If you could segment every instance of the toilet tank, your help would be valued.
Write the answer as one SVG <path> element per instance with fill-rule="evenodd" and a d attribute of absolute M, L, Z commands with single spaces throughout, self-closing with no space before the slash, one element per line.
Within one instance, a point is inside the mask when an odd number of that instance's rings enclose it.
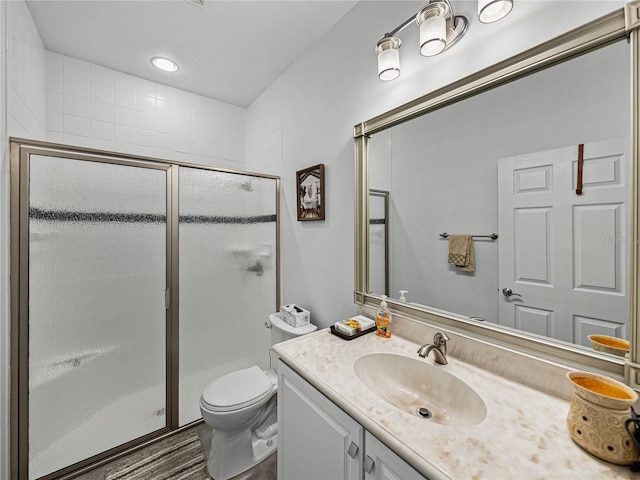
<path fill-rule="evenodd" d="M 281 319 L 279 317 L 276 313 L 269 314 L 269 319 L 272 326 L 271 331 L 271 341 L 272 345 L 297 337 L 311 333 L 317 330 L 317 326 L 310 323 L 310 324 L 300 327 L 293 327 Z"/>

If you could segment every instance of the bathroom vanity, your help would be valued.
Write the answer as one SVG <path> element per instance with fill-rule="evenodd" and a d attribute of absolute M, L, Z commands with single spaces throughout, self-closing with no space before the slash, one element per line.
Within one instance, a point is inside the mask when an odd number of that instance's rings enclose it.
<path fill-rule="evenodd" d="M 279 427 L 281 432 L 278 451 L 279 458 L 278 479 L 323 478 L 339 479 L 384 478 L 424 479 L 424 477 L 340 408 L 284 363 L 279 361 Z M 387 472 L 382 476 L 377 472 Z"/>
<path fill-rule="evenodd" d="M 279 429 L 278 460 L 279 480 L 296 478 L 319 479 L 380 479 L 384 478 L 421 479 L 516 478 L 595 478 L 620 479 L 635 478 L 629 468 L 606 463 L 586 453 L 571 440 L 566 425 L 569 402 L 448 356 L 449 365 L 433 365 L 433 358 L 421 359 L 415 354 L 420 345 L 397 335 L 387 340 L 370 334 L 347 342 L 322 330 L 313 334 L 276 345 L 274 349 L 279 356 L 279 394 L 278 407 Z M 421 418 L 414 410 L 389 396 L 384 401 L 385 387 L 392 380 L 384 368 L 385 357 L 409 366 L 423 361 L 424 372 L 446 372 L 440 381 L 445 394 L 453 389 L 446 379 L 452 376 L 481 399 L 485 409 L 469 400 L 469 407 L 475 411 L 471 416 L 465 416 L 465 406 L 468 396 L 461 389 L 463 400 L 452 398 L 453 409 L 443 417 Z M 379 370 L 373 362 L 365 366 L 374 373 L 366 379 L 362 369 L 355 366 L 367 357 L 381 361 Z M 423 340 L 430 341 L 431 337 L 425 331 Z M 528 374 L 537 375 L 534 366 Z M 398 371 L 398 375 L 405 378 L 405 372 Z"/>

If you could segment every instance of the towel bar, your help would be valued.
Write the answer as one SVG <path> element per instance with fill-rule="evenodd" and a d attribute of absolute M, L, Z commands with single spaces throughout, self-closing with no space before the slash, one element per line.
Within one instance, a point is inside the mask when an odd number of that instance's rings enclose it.
<path fill-rule="evenodd" d="M 477 238 L 489 238 L 492 240 L 496 240 L 498 237 L 497 233 L 493 233 L 489 235 L 471 235 L 472 237 Z M 449 234 L 446 232 L 440 233 L 440 237 L 445 238 L 445 239 L 449 237 Z"/>

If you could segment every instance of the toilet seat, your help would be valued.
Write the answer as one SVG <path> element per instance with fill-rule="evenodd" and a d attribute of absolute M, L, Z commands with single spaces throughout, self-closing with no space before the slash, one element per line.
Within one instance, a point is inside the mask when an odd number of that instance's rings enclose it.
<path fill-rule="evenodd" d="M 209 383 L 205 388 L 202 395 L 203 406 L 214 412 L 224 412 L 236 410 L 246 407 L 261 401 L 270 395 L 273 391 L 275 386 L 264 371 L 257 366 L 254 366 L 249 368 L 232 372 L 217 379 Z"/>

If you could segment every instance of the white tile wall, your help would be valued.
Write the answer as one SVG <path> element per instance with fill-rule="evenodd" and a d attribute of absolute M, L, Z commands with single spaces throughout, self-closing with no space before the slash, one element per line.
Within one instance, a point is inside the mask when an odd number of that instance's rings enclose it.
<path fill-rule="evenodd" d="M 9 425 L 9 379 L 10 375 L 9 346 L 10 329 L 9 270 L 9 161 L 7 136 L 11 136 L 44 140 L 46 119 L 45 82 L 45 48 L 24 1 L 12 1 L 0 3 L 0 195 L 0 355 L 0 422 L 4 425 Z M 10 478 L 9 445 L 9 430 L 3 427 L 0 431 L 0 478 Z"/>
<path fill-rule="evenodd" d="M 282 77 L 278 77 L 249 107 L 247 113 L 247 170 L 262 173 L 281 176 L 282 170 Z"/>
<path fill-rule="evenodd" d="M 45 136 L 46 112 L 45 89 L 45 48 L 25 3 L 21 2 L 7 2 L 7 101 L 7 130 L 9 136 L 42 140 Z"/>
<path fill-rule="evenodd" d="M 49 141 L 133 154 L 149 156 L 241 170 L 246 168 L 246 109 L 123 73 L 52 52 L 46 52 L 46 136 Z"/>

